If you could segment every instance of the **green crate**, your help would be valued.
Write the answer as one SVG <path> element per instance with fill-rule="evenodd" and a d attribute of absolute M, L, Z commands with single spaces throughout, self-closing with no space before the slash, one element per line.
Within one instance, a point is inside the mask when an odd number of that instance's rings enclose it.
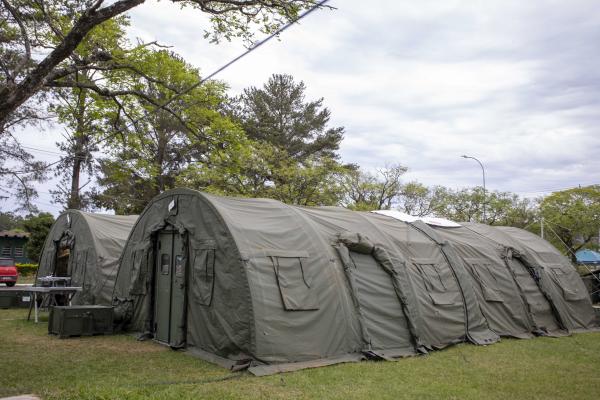
<path fill-rule="evenodd" d="M 6 309 L 14 307 L 14 306 L 16 302 L 15 295 L 17 293 L 7 292 L 0 292 L 0 309 Z"/>
<path fill-rule="evenodd" d="M 33 300 L 33 295 L 29 293 L 25 292 L 25 293 L 17 291 L 12 291 L 10 292 L 0 292 L 0 309 L 17 308 L 28 308 Z"/>
<path fill-rule="evenodd" d="M 113 334 L 113 307 L 92 305 L 90 306 L 56 306 L 51 308 L 48 323 L 48 330 L 49 334 L 55 334 L 62 338 L 66 338 L 74 336 L 86 336 L 106 334 Z"/>

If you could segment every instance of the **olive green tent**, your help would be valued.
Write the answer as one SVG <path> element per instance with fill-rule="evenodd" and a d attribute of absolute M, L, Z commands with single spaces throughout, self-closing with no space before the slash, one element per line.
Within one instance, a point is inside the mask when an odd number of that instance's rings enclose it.
<path fill-rule="evenodd" d="M 595 322 L 595 316 L 589 294 L 581 278 L 569 260 L 548 242 L 530 232 L 521 229 L 510 227 L 491 227 L 484 224 L 464 224 L 469 229 L 492 240 L 504 248 L 509 259 L 514 260 L 527 268 L 547 302 L 552 309 L 559 326 L 563 329 L 574 332 L 589 329 Z"/>
<path fill-rule="evenodd" d="M 526 337 L 536 330 L 527 313 L 511 300 L 508 310 L 493 305 L 481 306 L 485 296 L 475 284 L 472 270 L 457 246 L 452 245 L 444 234 L 421 221 L 404 222 L 388 215 L 352 211 L 335 207 L 307 208 L 291 206 L 274 200 L 225 198 L 186 189 L 176 189 L 162 194 L 153 199 L 138 219 L 124 248 L 113 295 L 116 318 L 124 328 L 176 348 L 183 348 L 206 359 L 237 368 L 249 366 L 252 373 L 263 374 L 367 358 L 392 359 L 430 351 L 464 341 L 479 344 L 490 344 L 499 340 L 499 335 Z M 487 245 L 478 244 L 476 257 L 496 249 L 488 239 Z M 514 286 L 498 288 L 503 296 L 521 295 Z M 507 267 L 492 256 L 495 267 Z"/>
<path fill-rule="evenodd" d="M 513 256 L 513 252 L 508 248 L 464 226 L 458 227 L 435 227 L 434 229 L 456 249 L 466 266 L 471 276 L 474 288 L 477 293 L 480 306 L 490 328 L 501 336 L 508 336 L 522 338 L 528 338 L 534 335 L 541 335 L 560 336 L 565 334 L 554 315 L 552 308 L 532 275 L 519 258 Z M 489 228 L 492 232 L 498 228 Z"/>
<path fill-rule="evenodd" d="M 59 216 L 53 225 L 47 237 L 41 252 L 40 261 L 37 277 L 54 276 L 71 277 L 71 286 L 80 286 L 84 289 L 73 297 L 73 304 L 111 304 L 111 297 L 118 266 L 118 259 L 129 234 L 138 216 L 120 216 L 88 213 L 77 210 L 67 210 Z"/>

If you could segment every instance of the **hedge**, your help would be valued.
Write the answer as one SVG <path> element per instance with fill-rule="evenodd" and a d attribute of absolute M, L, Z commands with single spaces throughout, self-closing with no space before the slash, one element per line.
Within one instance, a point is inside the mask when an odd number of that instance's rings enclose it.
<path fill-rule="evenodd" d="M 17 263 L 16 266 L 18 271 L 21 276 L 26 276 L 33 275 L 37 272 L 38 266 L 38 264 L 31 264 Z"/>

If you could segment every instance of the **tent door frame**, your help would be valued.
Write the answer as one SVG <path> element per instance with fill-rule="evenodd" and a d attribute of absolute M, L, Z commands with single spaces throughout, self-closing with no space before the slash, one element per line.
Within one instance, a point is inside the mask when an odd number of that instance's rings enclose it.
<path fill-rule="evenodd" d="M 188 239 L 187 234 L 181 234 L 173 227 L 168 225 L 162 229 L 156 232 L 154 236 L 154 251 L 152 289 L 152 328 L 154 340 L 175 349 L 186 347 L 187 337 L 187 321 L 188 287 L 187 280 L 189 276 L 188 247 Z M 167 302 L 160 300 L 165 296 L 169 298 Z M 168 260 L 168 266 L 163 262 Z"/>

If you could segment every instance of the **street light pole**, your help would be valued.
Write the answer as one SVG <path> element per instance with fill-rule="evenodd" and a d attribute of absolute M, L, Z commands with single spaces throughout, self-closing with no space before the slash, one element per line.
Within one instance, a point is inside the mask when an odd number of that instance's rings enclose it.
<path fill-rule="evenodd" d="M 486 220 L 486 188 L 485 171 L 483 163 L 478 159 L 474 157 L 465 155 L 460 156 L 466 159 L 472 159 L 478 162 L 481 167 L 482 171 L 483 181 L 483 198 L 484 196 L 483 203 L 483 220 L 484 224 Z"/>

